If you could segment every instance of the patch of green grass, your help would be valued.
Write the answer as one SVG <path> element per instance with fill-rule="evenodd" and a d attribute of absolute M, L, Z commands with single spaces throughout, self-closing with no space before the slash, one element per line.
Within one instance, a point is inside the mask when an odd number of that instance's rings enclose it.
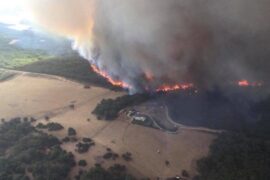
<path fill-rule="evenodd" d="M 45 53 L 46 52 L 36 50 L 34 51 L 23 49 L 10 44 L 9 43 L 11 39 L 0 36 L 0 68 L 14 68 L 28 64 L 42 60 L 46 59 L 50 57 L 51 56 Z"/>

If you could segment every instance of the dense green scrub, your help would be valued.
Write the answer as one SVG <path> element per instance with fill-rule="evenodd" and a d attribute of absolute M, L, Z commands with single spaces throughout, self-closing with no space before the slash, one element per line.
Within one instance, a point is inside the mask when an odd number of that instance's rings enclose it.
<path fill-rule="evenodd" d="M 74 158 L 72 154 L 65 151 L 61 149 L 60 145 L 60 141 L 55 137 L 46 134 L 36 130 L 29 122 L 22 122 L 19 118 L 15 118 L 8 122 L 4 122 L 0 127 L 0 179 L 7 180 L 28 180 L 29 178 L 28 174 L 32 174 L 35 180 L 44 180 L 48 179 L 53 180 L 64 180 L 67 178 L 68 174 L 71 169 L 75 164 Z"/>

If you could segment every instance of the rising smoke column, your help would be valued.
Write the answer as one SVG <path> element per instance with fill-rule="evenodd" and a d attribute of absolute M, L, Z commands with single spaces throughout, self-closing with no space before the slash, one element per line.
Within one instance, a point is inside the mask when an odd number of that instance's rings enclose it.
<path fill-rule="evenodd" d="M 48 30 L 71 38 L 74 42 L 73 47 L 96 68 L 116 82 L 124 82 L 131 91 L 155 90 L 163 86 L 179 84 L 192 82 L 196 86 L 200 88 L 211 88 L 215 86 L 221 86 L 237 80 L 246 79 L 252 81 L 261 81 L 267 83 L 270 72 L 270 65 L 269 61 L 270 53 L 270 25 L 269 21 L 270 15 L 270 2 L 266 0 L 228 0 L 224 1 L 216 0 L 191 0 L 187 1 L 181 0 L 64 0 L 28 0 L 30 9 L 34 16 L 35 21 Z"/>
<path fill-rule="evenodd" d="M 93 43 L 94 41 L 93 29 L 94 25 L 94 18 L 93 20 L 95 6 L 92 0 L 30 0 L 21 0 L 25 2 L 25 8 L 29 11 L 32 16 L 32 21 L 48 31 L 71 39 L 74 43 L 73 44 L 73 48 L 77 50 L 85 57 L 91 57 L 92 55 L 86 53 L 90 53 L 93 51 L 94 47 Z"/>

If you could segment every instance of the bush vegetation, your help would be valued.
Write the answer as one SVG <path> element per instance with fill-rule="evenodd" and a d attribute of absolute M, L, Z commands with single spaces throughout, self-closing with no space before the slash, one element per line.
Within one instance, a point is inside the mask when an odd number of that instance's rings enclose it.
<path fill-rule="evenodd" d="M 270 97 L 251 106 L 250 111 L 257 114 L 256 121 L 253 123 L 245 125 L 240 132 L 238 131 L 229 131 L 218 136 L 218 138 L 214 141 L 210 147 L 210 151 L 209 156 L 198 161 L 198 172 L 201 174 L 195 179 L 200 180 L 217 180 L 215 179 L 224 180 L 248 180 L 246 179 L 255 180 L 265 180 L 269 179 L 270 175 Z"/>
<path fill-rule="evenodd" d="M 76 134 L 77 134 L 75 129 L 70 127 L 69 129 L 68 127 L 68 136 L 76 136 Z"/>
<path fill-rule="evenodd" d="M 88 171 L 82 174 L 81 176 L 81 180 L 136 180 L 132 175 L 128 174 L 125 166 L 119 164 L 115 164 L 115 165 L 107 169 L 107 170 L 102 167 L 98 165 L 92 168 Z"/>
<path fill-rule="evenodd" d="M 87 150 L 89 150 L 91 146 L 95 146 L 95 142 L 91 141 L 92 142 L 80 142 L 76 144 L 76 149 L 75 150 L 79 153 L 85 153 L 89 151 Z"/>
<path fill-rule="evenodd" d="M 27 171 L 32 174 L 33 178 L 36 180 L 44 180 L 48 179 L 53 180 L 65 180 L 70 170 L 75 164 L 74 158 L 72 154 L 65 151 L 60 148 L 60 141 L 56 138 L 52 136 L 38 131 L 28 122 L 22 121 L 18 118 L 13 119 L 4 123 L 0 127 L 0 152 L 1 150 L 0 159 L 0 179 L 7 180 L 12 180 L 17 179 L 28 180 L 29 178 L 26 173 Z"/>
<path fill-rule="evenodd" d="M 51 122 L 45 125 L 42 123 L 38 123 L 38 125 L 36 127 L 40 129 L 47 129 L 49 131 L 58 131 L 64 129 L 64 128 L 61 124 L 53 122 Z"/>
<path fill-rule="evenodd" d="M 71 137 L 66 137 L 62 139 L 63 144 L 64 143 L 67 143 L 71 141 L 70 138 Z"/>
<path fill-rule="evenodd" d="M 119 156 L 118 154 L 111 151 L 107 151 L 109 152 L 106 152 L 103 156 L 104 159 L 109 160 L 110 159 L 115 160 L 120 157 Z"/>
<path fill-rule="evenodd" d="M 96 107 L 93 111 L 92 113 L 96 115 L 98 119 L 113 120 L 118 117 L 118 113 L 123 109 L 127 107 L 139 104 L 145 102 L 145 101 L 150 99 L 151 96 L 147 94 L 137 94 L 133 95 L 127 95 L 120 97 L 115 98 L 117 99 L 103 99 Z"/>
<path fill-rule="evenodd" d="M 87 162 L 84 160 L 80 160 L 78 163 L 78 165 L 83 167 L 87 166 Z"/>
<path fill-rule="evenodd" d="M 81 140 L 85 143 L 90 143 L 94 141 L 90 138 L 87 138 L 85 137 Z"/>
<path fill-rule="evenodd" d="M 182 173 L 181 173 L 183 177 L 188 178 L 189 177 L 189 173 L 185 170 L 182 170 Z"/>
<path fill-rule="evenodd" d="M 78 55 L 76 54 L 71 54 L 71 55 L 60 57 L 56 57 L 48 58 L 44 60 L 34 62 L 34 63 L 22 65 L 15 68 L 17 70 L 32 72 L 39 73 L 55 75 L 64 77 L 73 80 L 89 84 L 93 84 L 97 86 L 108 88 L 112 90 L 121 90 L 121 88 L 114 87 L 114 86 L 107 82 L 107 80 L 102 77 L 94 72 L 90 67 L 90 66 L 89 62 Z"/>
<path fill-rule="evenodd" d="M 132 161 L 132 154 L 129 152 L 125 152 L 127 153 L 122 154 L 122 158 L 126 161 Z"/>
<path fill-rule="evenodd" d="M 248 180 L 265 180 L 269 179 L 270 175 L 270 142 L 263 140 L 255 138 L 249 138 L 242 134 L 224 133 L 218 137 L 210 147 L 210 152 L 209 156 L 198 161 L 198 170 L 200 174 L 196 179 L 197 180 Z"/>
<path fill-rule="evenodd" d="M 64 129 L 64 128 L 61 124 L 52 122 L 47 124 L 48 131 L 58 131 Z"/>

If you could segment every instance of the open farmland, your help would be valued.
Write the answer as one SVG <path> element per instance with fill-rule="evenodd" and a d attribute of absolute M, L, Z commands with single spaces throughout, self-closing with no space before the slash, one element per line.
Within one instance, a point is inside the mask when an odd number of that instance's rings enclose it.
<path fill-rule="evenodd" d="M 25 73 L 17 73 L 15 76 L 0 83 L 0 99 L 1 97 L 0 110 L 1 118 L 6 118 L 32 116 L 38 120 L 36 124 L 40 122 L 46 123 L 45 116 L 50 117 L 49 122 L 56 122 L 62 125 L 65 129 L 55 132 L 49 132 L 61 139 L 67 136 L 67 129 L 72 126 L 77 132 L 77 137 L 79 140 L 85 137 L 92 138 L 96 144 L 90 151 L 84 154 L 80 154 L 75 151 L 75 143 L 66 143 L 62 145 L 63 148 L 74 153 L 76 160 L 85 159 L 87 162 L 87 167 L 91 167 L 96 163 L 101 163 L 104 167 L 108 167 L 116 163 L 124 164 L 132 174 L 142 177 L 148 177 L 153 178 L 160 177 L 164 178 L 180 174 L 183 169 L 187 170 L 192 176 L 196 173 L 195 168 L 196 160 L 207 155 L 209 145 L 215 137 L 214 135 L 202 132 L 183 130 L 176 134 L 168 134 L 162 131 L 132 124 L 125 116 L 120 116 L 117 120 L 110 122 L 97 120 L 91 113 L 95 106 L 99 102 L 104 98 L 115 98 L 124 94 L 123 92 L 115 92 L 110 90 L 97 87 L 84 88 L 84 85 L 54 76 Z M 101 157 L 106 153 L 107 148 L 120 155 L 127 152 L 132 154 L 132 162 L 127 162 L 120 158 L 116 160 L 105 160 Z M 70 176 L 74 176 L 77 172 L 79 168 L 74 168 Z M 74 108 L 70 108 L 70 105 L 74 105 Z M 169 165 L 165 163 L 168 160 Z"/>

